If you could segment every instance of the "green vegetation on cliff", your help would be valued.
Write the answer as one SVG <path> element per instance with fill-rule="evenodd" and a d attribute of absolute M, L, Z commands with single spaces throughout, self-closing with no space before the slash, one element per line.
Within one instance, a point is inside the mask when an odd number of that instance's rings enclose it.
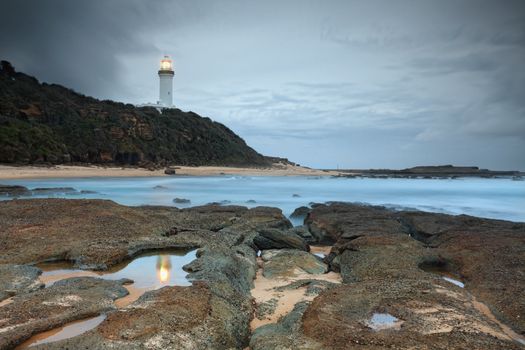
<path fill-rule="evenodd" d="M 231 165 L 244 166 L 267 165 L 271 162 L 251 148 L 238 136 L 224 125 L 190 112 L 184 112 L 178 109 L 166 109 L 161 113 L 150 107 L 141 107 L 110 101 L 101 101 L 75 92 L 60 85 L 40 83 L 35 78 L 15 71 L 8 62 L 2 61 L 0 72 L 0 163 L 16 163 L 20 164 L 37 163 L 63 164 L 67 163 L 124 164 L 145 166 L 174 164 L 189 165 Z"/>

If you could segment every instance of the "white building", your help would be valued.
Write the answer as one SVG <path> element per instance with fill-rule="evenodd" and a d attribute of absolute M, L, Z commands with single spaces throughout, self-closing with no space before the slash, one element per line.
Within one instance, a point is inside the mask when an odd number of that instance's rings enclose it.
<path fill-rule="evenodd" d="M 173 107 L 173 78 L 174 76 L 173 63 L 169 56 L 166 55 L 160 62 L 160 67 L 158 72 L 159 80 L 159 100 L 155 103 L 150 103 L 140 104 L 136 107 L 155 107 L 161 112 L 163 108 L 169 108 Z"/>

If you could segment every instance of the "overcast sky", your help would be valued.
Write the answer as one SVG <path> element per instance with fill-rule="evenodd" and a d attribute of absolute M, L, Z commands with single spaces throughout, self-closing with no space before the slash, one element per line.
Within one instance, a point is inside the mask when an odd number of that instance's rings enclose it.
<path fill-rule="evenodd" d="M 174 104 L 184 110 L 191 110 L 227 125 L 261 153 L 284 157 L 308 166 L 358 168 L 402 168 L 411 166 L 444 164 L 471 165 L 495 169 L 525 169 L 525 1 L 440 0 L 286 1 L 239 1 L 37 0 L 0 0 L 0 58 L 10 60 L 16 69 L 34 75 L 42 81 L 59 83 L 94 97 L 133 103 L 155 102 L 158 98 L 158 63 L 163 54 L 170 54 L 175 61 Z"/>

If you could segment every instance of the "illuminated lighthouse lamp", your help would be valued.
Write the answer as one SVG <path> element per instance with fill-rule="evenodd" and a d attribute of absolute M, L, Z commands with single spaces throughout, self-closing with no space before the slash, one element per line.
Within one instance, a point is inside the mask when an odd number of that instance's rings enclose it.
<path fill-rule="evenodd" d="M 160 70 L 163 71 L 173 71 L 173 67 L 172 60 L 168 57 L 170 56 L 164 56 L 164 57 L 161 61 L 160 66 Z"/>

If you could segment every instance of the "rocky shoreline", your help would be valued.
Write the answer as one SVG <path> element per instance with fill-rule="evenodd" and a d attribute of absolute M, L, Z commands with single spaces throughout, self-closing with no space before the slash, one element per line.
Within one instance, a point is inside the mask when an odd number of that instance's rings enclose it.
<path fill-rule="evenodd" d="M 315 204 L 297 211 L 296 216 L 304 216 L 304 227 L 294 227 L 278 208 L 210 205 L 185 209 L 152 206 L 128 207 L 104 200 L 60 199 L 15 199 L 0 202 L 0 349 L 11 349 L 34 335 L 75 321 L 102 314 L 107 316 L 97 327 L 75 337 L 35 346 L 35 349 L 95 348 L 100 349 L 277 349 L 408 349 L 521 349 L 525 329 L 525 275 L 525 224 L 465 216 L 389 210 L 385 208 L 341 203 Z M 198 248 L 195 260 L 183 267 L 193 285 L 166 287 L 146 292 L 131 304 L 120 308 L 114 302 L 128 294 L 126 279 L 111 281 L 93 277 L 76 277 L 65 279 L 45 288 L 39 278 L 40 270 L 33 265 L 45 261 L 68 261 L 82 269 L 105 270 L 142 252 L 168 248 Z"/>

